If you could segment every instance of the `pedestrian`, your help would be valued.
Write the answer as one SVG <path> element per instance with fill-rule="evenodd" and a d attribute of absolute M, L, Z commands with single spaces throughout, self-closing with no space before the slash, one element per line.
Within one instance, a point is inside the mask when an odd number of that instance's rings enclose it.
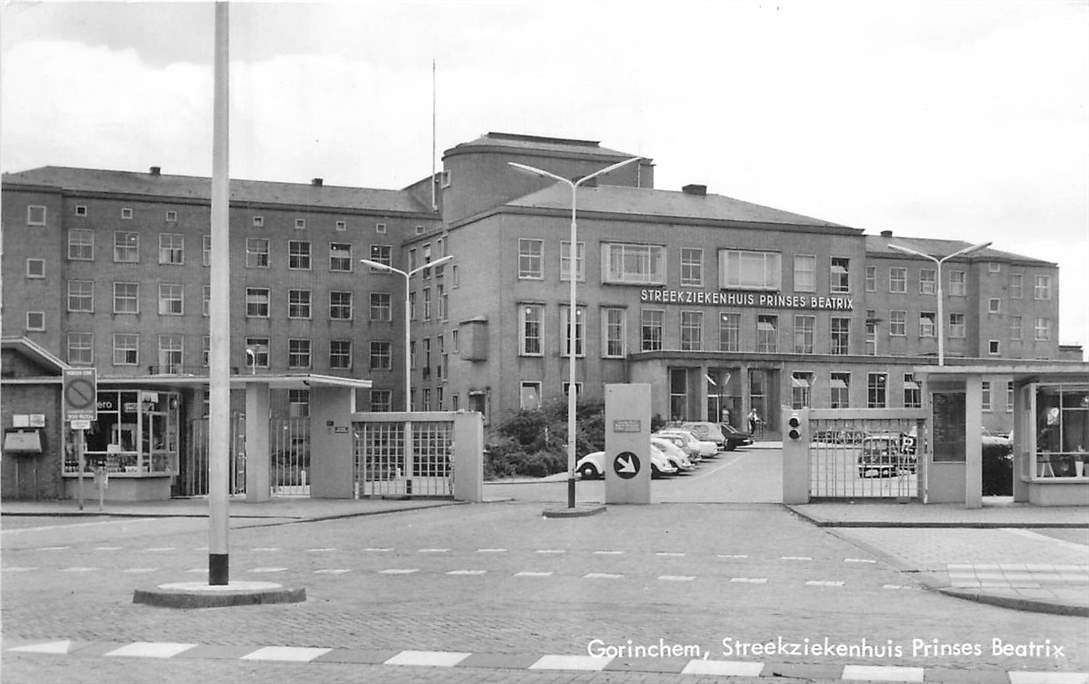
<path fill-rule="evenodd" d="M 730 408 L 723 408 L 721 414 L 723 424 L 732 425 Z"/>
<path fill-rule="evenodd" d="M 750 411 L 747 417 L 750 435 L 756 436 L 756 428 L 760 421 L 759 415 L 756 408 L 754 406 Z"/>

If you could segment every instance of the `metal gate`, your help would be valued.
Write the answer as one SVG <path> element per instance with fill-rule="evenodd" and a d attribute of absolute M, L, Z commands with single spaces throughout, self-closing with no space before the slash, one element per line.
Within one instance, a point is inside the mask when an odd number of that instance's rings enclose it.
<path fill-rule="evenodd" d="M 920 455 L 926 452 L 924 419 L 917 410 L 841 410 L 809 410 L 810 498 L 915 498 L 919 495 Z"/>
<path fill-rule="evenodd" d="M 270 473 L 273 496 L 309 496 L 310 488 L 308 477 L 310 469 L 310 417 L 294 417 L 292 418 L 271 418 L 270 423 L 269 447 L 270 451 Z"/>
<path fill-rule="evenodd" d="M 453 422 L 449 420 L 428 421 L 398 420 L 368 420 L 355 423 L 353 445 L 355 481 L 355 497 L 393 497 L 416 496 L 453 497 L 453 470 L 451 462 L 453 438 Z"/>
<path fill-rule="evenodd" d="M 209 427 L 207 418 L 189 420 L 185 450 L 179 464 L 175 488 L 177 496 L 206 496 L 209 492 Z M 230 442 L 229 493 L 236 494 L 245 492 L 245 415 L 240 412 L 233 412 L 230 423 Z"/>

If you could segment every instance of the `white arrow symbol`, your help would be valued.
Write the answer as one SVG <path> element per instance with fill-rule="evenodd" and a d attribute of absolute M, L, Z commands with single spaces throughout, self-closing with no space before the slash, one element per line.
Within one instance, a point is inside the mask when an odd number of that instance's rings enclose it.
<path fill-rule="evenodd" d="M 630 458 L 626 459 L 618 456 L 617 462 L 619 466 L 617 473 L 633 473 L 637 472 Z"/>

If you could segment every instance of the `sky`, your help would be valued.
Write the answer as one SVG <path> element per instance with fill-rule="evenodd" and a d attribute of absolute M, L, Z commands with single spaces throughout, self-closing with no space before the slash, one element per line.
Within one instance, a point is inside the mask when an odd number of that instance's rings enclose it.
<path fill-rule="evenodd" d="M 994 243 L 995 248 L 1057 263 L 1060 268 L 1060 343 L 1089 345 L 1089 1 L 772 2 L 596 0 L 367 0 L 318 3 L 231 3 L 231 177 L 299 182 L 322 176 L 326 184 L 398 189 L 427 176 L 437 153 L 490 131 L 600 140 L 603 146 L 654 159 L 656 187 L 675 190 L 688 183 L 706 184 L 709 191 L 878 233 Z M 144 171 L 154 164 L 166 173 L 210 175 L 214 8 L 210 2 L 0 2 L 0 167 L 4 172 L 53 165 Z"/>

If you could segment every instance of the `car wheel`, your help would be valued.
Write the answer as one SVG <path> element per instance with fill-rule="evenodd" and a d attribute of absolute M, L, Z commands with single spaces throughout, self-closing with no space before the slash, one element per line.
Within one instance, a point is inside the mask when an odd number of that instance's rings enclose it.
<path fill-rule="evenodd" d="M 580 467 L 579 471 L 583 479 L 596 479 L 600 477 L 599 474 L 592 464 L 587 463 Z"/>

